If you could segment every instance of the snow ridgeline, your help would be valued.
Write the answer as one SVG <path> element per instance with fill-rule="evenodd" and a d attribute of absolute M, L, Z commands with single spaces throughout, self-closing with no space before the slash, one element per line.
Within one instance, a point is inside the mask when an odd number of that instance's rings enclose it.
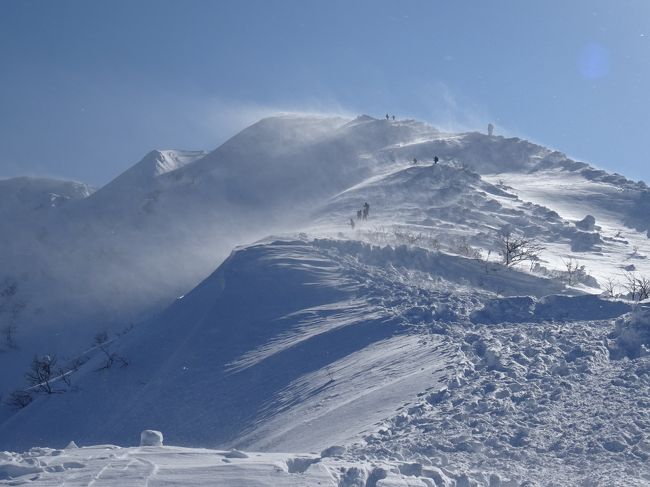
<path fill-rule="evenodd" d="M 645 485 L 648 480 L 648 319 L 644 305 L 581 295 L 598 291 L 593 277 L 575 290 L 552 278 L 565 259 L 578 259 L 601 284 L 623 272 L 650 272 L 647 228 L 648 187 L 599 171 L 526 141 L 474 134 L 443 134 L 419 122 L 278 117 L 260 121 L 211 153 L 153 152 L 134 168 L 89 197 L 81 187 L 68 199 L 32 208 L 30 201 L 43 201 L 40 186 L 26 190 L 26 224 L 14 214 L 0 222 L 9 274 L 22 276 L 15 293 L 11 284 L 0 290 L 12 295 L 0 307 L 17 311 L 17 345 L 0 354 L 1 392 L 19 385 L 33 351 L 73 356 L 86 347 L 97 330 L 138 310 L 148 317 L 172 296 L 184 293 L 172 306 L 106 345 L 109 351 L 129 358 L 129 367 L 105 368 L 102 353 L 87 353 L 88 360 L 70 375 L 72 385 L 66 394 L 41 395 L 21 411 L 0 411 L 0 446 L 14 450 L 39 445 L 63 446 L 62 439 L 73 437 L 83 444 L 131 443 L 133 432 L 150 426 L 162 428 L 172 444 L 266 451 L 314 452 L 333 444 L 346 446 L 339 472 L 326 474 L 342 485 Z M 430 241 L 432 249 L 494 250 L 494 236 L 505 228 L 542 242 L 547 248 L 535 274 L 419 247 Z M 191 292 L 187 292 L 235 244 L 293 231 L 338 238 L 271 239 L 236 250 L 219 269 Z M 301 484 L 315 456 L 285 456 L 290 481 Z M 366 200 L 372 204 L 370 219 L 351 232 L 345 223 Z M 77 334 L 59 312 L 87 325 Z M 383 239 L 395 227 L 404 233 L 394 240 Z M 379 479 L 383 468 L 398 477 Z M 117 475 L 107 457 L 106 475 Z M 440 164 L 431 164 L 432 154 L 441 156 Z"/>
<path fill-rule="evenodd" d="M 89 345 L 97 332 L 114 333 L 161 312 L 174 298 L 193 288 L 236 246 L 274 233 L 303 230 L 306 226 L 326 224 L 340 231 L 364 200 L 373 204 L 371 226 L 405 225 L 408 232 L 467 239 L 470 244 L 489 250 L 493 234 L 507 225 L 547 244 L 546 267 L 552 272 L 563 265 L 560 259 L 581 258 L 597 281 L 620 274 L 621 267 L 649 273 L 647 226 L 648 190 L 645 185 L 599 171 L 562 154 L 518 138 L 490 137 L 480 133 L 446 134 L 415 120 L 385 121 L 366 116 L 350 119 L 295 116 L 269 117 L 249 127 L 210 153 L 187 151 L 152 151 L 133 167 L 97 191 L 77 183 L 14 179 L 0 182 L 0 247 L 5 258 L 0 280 L 17 284 L 15 303 L 0 303 L 3 321 L 11 321 L 10 326 L 0 325 L 0 360 L 0 392 L 4 395 L 23 384 L 23 375 L 35 353 L 70 357 Z M 563 192 L 574 196 L 569 206 L 556 207 L 557 201 L 566 201 L 555 191 L 565 179 L 572 186 Z M 594 214 L 596 223 L 592 231 L 580 229 L 573 223 Z M 581 208 L 578 216 L 566 214 L 565 209 Z M 530 192 L 530 182 L 543 186 Z M 440 156 L 440 164 L 433 164 L 433 155 Z M 0 422 L 7 412 L 0 409 Z"/>
<path fill-rule="evenodd" d="M 48 444 L 70 435 L 84 444 L 115 439 L 128 444 L 134 428 L 154 423 L 173 441 L 210 444 L 256 451 L 316 451 L 332 444 L 346 445 L 340 461 L 314 461 L 316 456 L 259 454 L 260 464 L 239 465 L 234 475 L 219 457 L 222 474 L 248 484 L 278 458 L 286 462 L 271 485 L 343 485 L 525 486 L 541 485 L 644 485 L 650 477 L 646 464 L 650 454 L 649 426 L 644 409 L 650 402 L 649 315 L 641 305 L 631 315 L 629 305 L 592 296 L 551 294 L 568 291 L 558 282 L 511 269 L 488 273 L 477 260 L 411 247 L 380 247 L 355 241 L 331 239 L 271 240 L 238 250 L 210 277 L 158 319 L 122 337 L 119 351 L 135 358 L 129 368 L 108 370 L 98 382 L 92 363 L 78 373 L 77 392 L 39 400 L 28 407 L 29 429 L 17 413 L 15 422 L 2 425 L 0 437 L 23 435 L 26 444 Z M 91 402 L 100 421 L 79 425 L 79 416 Z M 104 457 L 111 465 L 126 452 Z M 528 297 L 516 296 L 517 289 L 527 289 Z"/>

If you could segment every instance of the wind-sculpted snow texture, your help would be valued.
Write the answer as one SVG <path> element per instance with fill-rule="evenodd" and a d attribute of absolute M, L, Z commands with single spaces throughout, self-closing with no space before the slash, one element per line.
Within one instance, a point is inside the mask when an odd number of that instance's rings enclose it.
<path fill-rule="evenodd" d="M 419 346 L 419 337 L 410 336 L 409 303 L 418 300 L 417 289 L 409 290 L 392 282 L 393 276 L 378 274 L 369 280 L 367 274 L 349 265 L 337 255 L 302 242 L 278 242 L 250 247 L 235 252 L 215 274 L 153 321 L 135 329 L 121 340 L 119 354 L 132 358 L 129 367 L 97 373 L 102 356 L 88 362 L 78 374 L 78 392 L 40 399 L 8 420 L 0 436 L 1 446 L 49 443 L 70 433 L 84 442 L 128 442 L 133 432 L 148 423 L 163 431 L 170 444 L 205 445 L 263 445 L 267 448 L 322 448 L 335 441 L 352 439 L 361 429 L 394 410 L 405 395 L 414 394 L 428 382 L 444 375 L 444 369 L 454 356 L 441 342 L 435 354 Z M 385 306 L 382 301 L 391 295 L 395 306 Z M 26 413 L 30 418 L 29 432 L 23 426 Z M 268 422 L 281 424 L 266 433 Z M 83 413 L 92 403 L 93 415 Z M 297 415 L 302 419 L 296 425 L 292 419 Z M 52 413 L 58 419 L 51 425 Z M 313 435 L 316 422 L 319 434 Z"/>
<path fill-rule="evenodd" d="M 17 412 L 3 405 L 0 414 L 0 448 L 23 451 L 35 446 L 62 448 L 68 443 L 137 445 L 140 430 L 162 430 L 168 447 L 122 448 L 105 446 L 62 450 L 42 449 L 0 455 L 0 483 L 48 485 L 205 485 L 208 477 L 217 485 L 455 486 L 646 485 L 650 484 L 650 331 L 648 302 L 635 303 L 623 288 L 627 272 L 650 276 L 647 206 L 648 188 L 521 139 L 444 133 L 420 122 L 285 116 L 262 120 L 212 152 L 156 151 L 97 192 L 79 183 L 20 179 L 0 181 L 0 226 L 6 262 L 0 295 L 0 324 L 13 323 L 16 343 L 0 343 L 0 393 L 19 388 L 33 354 L 59 354 L 60 364 L 75 363 L 70 386 L 55 378 L 56 395 L 35 395 L 33 402 Z M 544 246 L 537 260 L 507 268 L 500 263 L 499 236 L 509 232 Z M 95 332 L 111 330 L 105 346 L 89 346 Z M 356 212 L 369 202 L 369 219 L 356 220 Z M 105 365 L 112 352 L 129 366 Z M 113 334 L 137 318 L 144 318 L 126 333 Z M 179 447 L 238 448 L 229 452 Z"/>

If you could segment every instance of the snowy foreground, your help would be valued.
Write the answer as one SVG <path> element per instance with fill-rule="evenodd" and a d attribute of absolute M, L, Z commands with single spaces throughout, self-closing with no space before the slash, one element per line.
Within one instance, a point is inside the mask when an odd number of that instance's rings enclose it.
<path fill-rule="evenodd" d="M 36 448 L 21 455 L 0 454 L 4 462 L 0 468 L 0 477 L 15 476 L 17 480 L 6 482 L 6 485 L 64 486 L 121 486 L 125 487 L 160 486 L 320 486 L 356 487 L 361 486 L 435 486 L 454 485 L 453 474 L 445 469 L 404 462 L 363 462 L 353 463 L 341 457 L 274 453 L 247 453 L 236 450 L 226 451 L 172 447 L 154 447 L 120 448 L 109 444 L 90 447 L 60 450 Z M 518 482 L 502 482 L 498 475 L 492 475 L 489 480 L 491 485 L 514 486 Z M 471 485 L 469 477 L 460 476 L 455 485 Z"/>
<path fill-rule="evenodd" d="M 479 275 L 480 262 L 403 247 L 396 250 L 333 240 L 308 242 L 275 240 L 238 251 L 200 287 L 182 299 L 158 325 L 155 342 L 145 328 L 129 333 L 120 352 L 128 355 L 149 345 L 149 361 L 164 364 L 162 368 L 137 363 L 105 374 L 99 390 L 92 360 L 77 380 L 79 390 L 32 404 L 4 425 L 4 437 L 35 443 L 98 438 L 112 436 L 131 444 L 136 426 L 156 424 L 172 442 L 215 442 L 261 453 L 238 454 L 196 449 L 93 447 L 69 450 L 33 449 L 23 454 L 2 454 L 0 472 L 7 484 L 86 485 L 432 485 L 436 486 L 497 485 L 648 485 L 650 449 L 650 359 L 644 351 L 650 341 L 648 309 L 590 295 L 550 294 L 559 290 L 556 282 L 508 270 Z M 212 337 L 207 330 L 232 312 L 242 317 L 250 302 L 232 303 L 249 279 L 246 269 L 259 275 L 263 286 L 251 294 L 258 302 L 256 313 L 239 322 L 243 328 L 267 320 L 279 327 L 276 338 L 241 343 L 240 332 Z M 297 298 L 297 289 L 304 288 L 296 303 L 321 302 L 302 311 L 273 306 L 285 291 Z M 317 461 L 317 452 L 331 445 L 346 445 L 333 451 L 341 458 Z M 165 345 L 184 338 L 184 349 L 166 359 Z M 278 290 L 264 287 L 265 275 L 285 284 Z M 220 355 L 207 368 L 203 362 L 208 349 Z M 209 309 L 200 309 L 206 295 L 216 296 Z M 529 297 L 510 296 L 517 289 L 527 289 Z M 184 316 L 186 326 L 180 329 L 172 317 Z M 481 285 L 467 282 L 474 268 Z M 491 297 L 490 287 L 498 287 L 505 296 Z M 427 269 L 437 269 L 438 277 L 431 281 Z M 184 315 L 186 308 L 195 311 L 196 319 Z M 206 381 L 221 393 L 206 391 Z"/>
<path fill-rule="evenodd" d="M 650 191 L 646 185 L 600 171 L 527 141 L 479 134 L 444 134 L 420 122 L 378 120 L 363 116 L 353 120 L 289 117 L 262 120 L 211 153 L 157 150 L 97 192 L 81 184 L 24 179 L 0 181 L 0 244 L 7 259 L 0 291 L 0 450 L 0 471 L 0 485 L 115 486 L 198 485 L 282 485 L 486 487 L 511 486 L 650 486 L 650 301 L 630 293 L 629 284 L 650 276 Z M 499 237 L 504 231 L 544 246 L 535 260 L 508 267 L 501 263 Z M 47 354 L 59 356 L 58 370 L 46 383 L 24 383 L 31 359 Z M 140 431 L 150 428 L 164 432 L 166 446 L 131 447 Z M 364 202 L 371 202 L 369 219 L 355 219 Z"/>

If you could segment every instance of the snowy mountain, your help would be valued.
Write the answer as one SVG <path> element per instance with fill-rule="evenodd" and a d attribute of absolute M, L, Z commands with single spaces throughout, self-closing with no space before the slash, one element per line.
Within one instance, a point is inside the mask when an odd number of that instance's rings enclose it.
<path fill-rule="evenodd" d="M 68 443 L 132 445 L 141 429 L 162 429 L 169 445 L 261 451 L 259 459 L 238 471 L 243 479 L 278 462 L 282 465 L 276 485 L 646 485 L 650 480 L 650 426 L 645 411 L 650 403 L 650 310 L 641 291 L 649 274 L 650 192 L 646 186 L 600 170 L 524 140 L 476 133 L 448 134 L 416 121 L 279 116 L 259 121 L 212 152 L 156 151 L 98 191 L 69 183 L 56 191 L 43 183 L 23 192 L 13 180 L 0 182 L 3 233 L 20 237 L 2 242 L 6 264 L 0 318 L 12 326 L 14 343 L 0 354 L 0 384 L 5 403 L 0 414 L 0 448 L 16 450 L 39 446 L 62 448 Z M 43 450 L 0 457 L 0 479 L 34 475 L 36 484 L 70 479 L 74 468 L 49 469 L 51 455 L 70 457 L 82 473 L 103 468 L 92 460 L 94 450 Z M 22 380 L 34 354 L 59 358 L 48 384 L 54 394 L 38 393 L 44 383 Z M 534 259 L 512 266 L 502 265 L 504 237 L 538 244 Z M 175 450 L 159 449 L 146 462 L 137 449 L 113 452 L 138 464 L 174 462 Z M 65 204 L 33 206 L 49 192 L 66 196 Z M 331 445 L 344 445 L 334 461 L 313 455 Z M 17 408 L 13 389 L 29 396 L 23 408 Z M 25 210 L 44 214 L 29 221 L 16 217 Z M 156 481 L 156 474 L 136 468 L 133 475 Z M 356 219 L 366 201 L 370 206 L 368 219 Z M 206 452 L 195 450 L 198 466 Z"/>

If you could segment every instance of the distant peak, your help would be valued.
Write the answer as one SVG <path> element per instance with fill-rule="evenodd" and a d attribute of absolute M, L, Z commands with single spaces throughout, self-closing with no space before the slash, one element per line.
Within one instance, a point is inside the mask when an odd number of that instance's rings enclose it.
<path fill-rule="evenodd" d="M 174 150 L 151 150 L 143 159 L 140 163 L 144 168 L 142 169 L 155 177 L 178 169 L 208 154 L 204 151 Z"/>

